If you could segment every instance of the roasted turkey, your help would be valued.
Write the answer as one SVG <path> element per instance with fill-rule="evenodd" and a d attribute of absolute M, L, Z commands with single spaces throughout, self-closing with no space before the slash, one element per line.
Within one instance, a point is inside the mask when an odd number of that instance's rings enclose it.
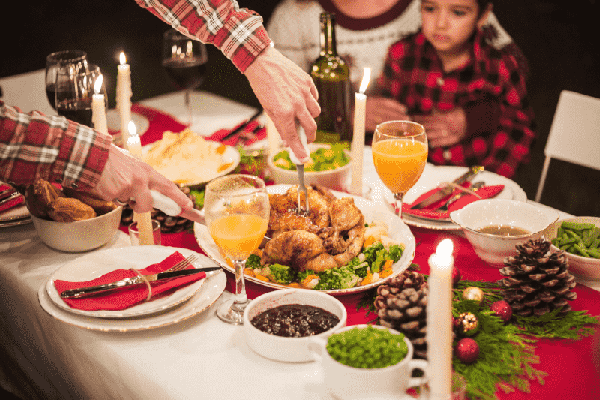
<path fill-rule="evenodd" d="M 294 186 L 284 194 L 278 194 L 270 195 L 271 212 L 268 231 L 268 236 L 272 238 L 265 246 L 262 253 L 261 264 L 266 265 L 276 263 L 289 266 L 299 271 L 310 270 L 318 272 L 345 265 L 354 257 L 360 253 L 364 242 L 364 216 L 351 197 L 337 198 L 327 189 L 322 187 L 313 185 L 308 190 L 310 210 L 307 216 L 296 213 L 298 189 Z M 304 196 L 300 199 L 304 202 Z"/>

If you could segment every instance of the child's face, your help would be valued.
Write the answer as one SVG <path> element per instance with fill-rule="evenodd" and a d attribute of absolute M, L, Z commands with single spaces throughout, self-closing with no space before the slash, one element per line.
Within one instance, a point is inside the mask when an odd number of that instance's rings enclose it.
<path fill-rule="evenodd" d="M 459 52 L 464 49 L 468 40 L 477 27 L 480 22 L 483 23 L 484 19 L 488 15 L 483 15 L 479 18 L 479 8 L 476 0 L 422 0 L 421 5 L 422 30 L 426 38 L 438 51 L 449 53 Z"/>

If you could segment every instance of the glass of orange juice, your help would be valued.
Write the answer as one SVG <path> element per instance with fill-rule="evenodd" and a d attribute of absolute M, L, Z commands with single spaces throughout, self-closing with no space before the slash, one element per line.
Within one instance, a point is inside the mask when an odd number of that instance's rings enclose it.
<path fill-rule="evenodd" d="M 244 268 L 246 260 L 250 254 L 258 248 L 263 239 L 268 227 L 270 208 L 269 198 L 264 181 L 257 177 L 249 175 L 235 174 L 216 178 L 206 185 L 204 209 L 207 224 L 210 235 L 225 257 L 231 259 L 235 268 L 235 293 L 232 301 L 225 303 L 217 309 L 216 313 L 219 318 L 226 322 L 238 325 L 243 324 L 243 313 L 248 301 L 245 289 L 244 278 Z"/>
<path fill-rule="evenodd" d="M 382 181 L 392 192 L 396 201 L 395 208 L 398 216 L 402 217 L 402 203 L 404 194 L 418 181 L 426 165 L 428 152 L 427 136 L 424 127 L 420 124 L 410 121 L 389 121 L 380 124 L 376 127 L 373 138 L 372 149 L 373 159 L 376 171 Z"/>

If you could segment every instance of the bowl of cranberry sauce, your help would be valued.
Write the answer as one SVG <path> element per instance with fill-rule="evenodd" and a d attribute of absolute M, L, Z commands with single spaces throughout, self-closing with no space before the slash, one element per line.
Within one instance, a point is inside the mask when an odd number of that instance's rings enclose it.
<path fill-rule="evenodd" d="M 246 308 L 244 314 L 244 329 L 246 340 L 250 348 L 260 355 L 269 359 L 288 362 L 306 362 L 313 361 L 314 357 L 308 349 L 309 338 L 316 336 L 328 336 L 332 332 L 345 326 L 347 316 L 345 306 L 334 297 L 325 293 L 303 289 L 285 289 L 270 292 L 262 295 L 251 301 Z"/>

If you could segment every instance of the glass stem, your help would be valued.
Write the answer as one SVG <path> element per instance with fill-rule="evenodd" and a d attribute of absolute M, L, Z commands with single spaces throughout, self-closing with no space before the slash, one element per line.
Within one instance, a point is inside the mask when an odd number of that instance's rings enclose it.
<path fill-rule="evenodd" d="M 193 121 L 191 102 L 190 100 L 191 94 L 191 90 L 187 89 L 189 90 L 185 90 L 184 95 L 184 102 L 188 116 L 188 123 L 191 128 Z"/>
<path fill-rule="evenodd" d="M 245 260 L 241 261 L 233 261 L 235 268 L 235 285 L 234 302 L 232 306 L 234 309 L 238 305 L 245 305 L 247 302 L 247 295 L 245 289 L 245 281 L 244 276 Z"/>
<path fill-rule="evenodd" d="M 394 207 L 396 211 L 396 215 L 400 217 L 402 217 L 402 212 L 403 198 L 405 193 L 394 193 L 395 204 Z"/>

